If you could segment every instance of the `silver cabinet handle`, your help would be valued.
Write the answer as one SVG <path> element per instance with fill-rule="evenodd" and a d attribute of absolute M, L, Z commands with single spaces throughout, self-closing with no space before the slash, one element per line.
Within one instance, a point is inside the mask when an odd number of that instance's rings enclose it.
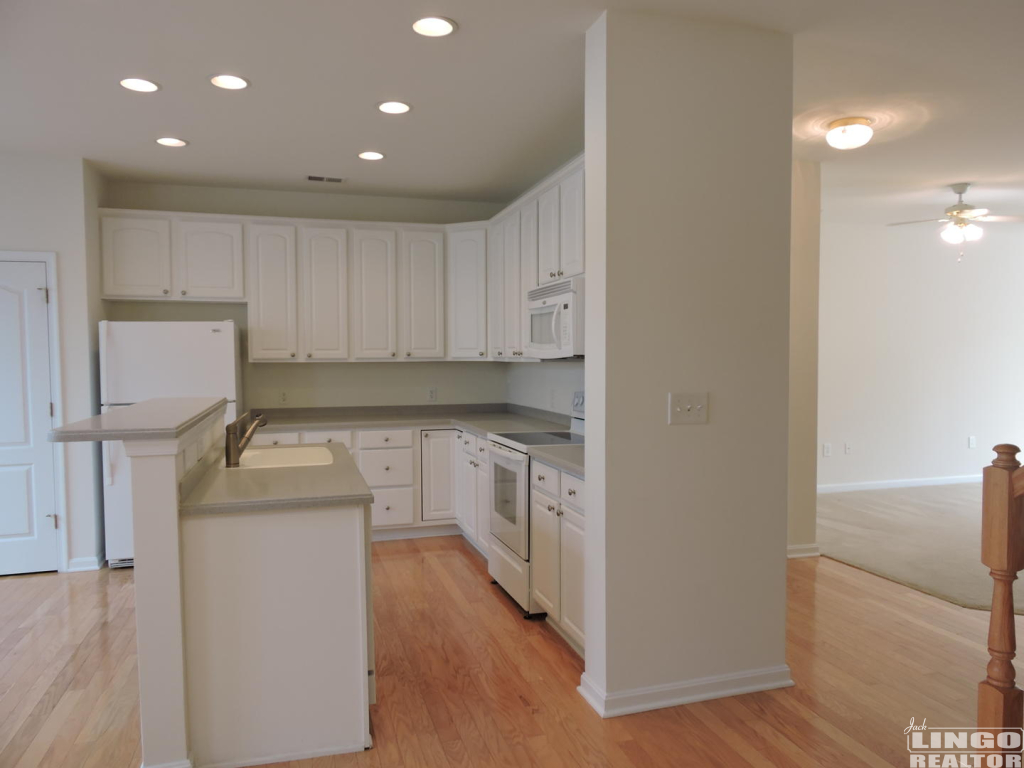
<path fill-rule="evenodd" d="M 169 294 L 169 289 L 163 289 L 163 294 L 165 295 Z"/>
<path fill-rule="evenodd" d="M 187 292 L 186 290 L 181 290 L 181 295 L 184 296 L 188 293 Z"/>
<path fill-rule="evenodd" d="M 563 516 L 564 512 L 562 509 L 559 509 L 556 513 L 556 515 L 560 517 Z"/>
<path fill-rule="evenodd" d="M 479 351 L 478 354 L 480 357 L 484 357 L 485 356 L 485 352 L 483 351 Z"/>
<path fill-rule="evenodd" d="M 385 437 L 383 441 L 385 442 L 389 442 L 390 438 L 391 437 Z"/>
<path fill-rule="evenodd" d="M 308 358 L 312 358 L 312 353 L 307 353 L 306 356 Z"/>
<path fill-rule="evenodd" d="M 328 443 L 332 443 L 333 438 L 327 438 L 326 442 Z"/>
<path fill-rule="evenodd" d="M 291 352 L 290 355 L 291 358 L 295 358 L 296 357 L 296 353 L 295 352 Z"/>
<path fill-rule="evenodd" d="M 406 357 L 411 357 L 411 352 L 406 352 Z"/>
<path fill-rule="evenodd" d="M 423 435 L 424 438 L 429 438 L 429 434 L 428 432 L 424 432 Z"/>
<path fill-rule="evenodd" d="M 576 491 L 573 489 L 569 489 L 568 491 L 568 495 L 570 496 L 574 496 L 576 495 Z"/>
<path fill-rule="evenodd" d="M 552 271 L 553 272 L 549 272 L 549 276 L 552 277 L 556 277 L 556 273 Z"/>
<path fill-rule="evenodd" d="M 563 276 L 563 272 L 562 270 L 558 270 L 557 275 L 559 276 Z"/>
<path fill-rule="evenodd" d="M 546 477 L 543 475 L 538 475 L 537 478 L 537 480 L 541 482 L 545 481 Z"/>
<path fill-rule="evenodd" d="M 502 351 L 498 351 L 497 354 L 499 357 L 503 355 L 503 353 Z"/>
<path fill-rule="evenodd" d="M 387 505 L 385 508 L 386 511 L 390 511 L 391 508 L 390 505 Z"/>
<path fill-rule="evenodd" d="M 481 453 L 485 452 L 485 448 L 483 447 L 481 447 L 478 449 L 480 453 Z"/>
<path fill-rule="evenodd" d="M 390 466 L 385 466 L 385 471 L 390 471 Z"/>
<path fill-rule="evenodd" d="M 396 353 L 395 352 L 391 352 L 390 355 L 391 357 L 395 357 L 396 355 Z"/>
<path fill-rule="evenodd" d="M 548 511 L 554 512 L 555 511 L 555 507 L 551 505 L 548 505 L 547 507 Z"/>
<path fill-rule="evenodd" d="M 278 445 L 279 440 L 273 440 L 272 443 L 274 445 Z"/>

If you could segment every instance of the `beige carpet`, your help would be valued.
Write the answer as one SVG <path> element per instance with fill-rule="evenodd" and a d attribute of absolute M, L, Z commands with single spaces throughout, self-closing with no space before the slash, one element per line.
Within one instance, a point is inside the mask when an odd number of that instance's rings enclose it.
<path fill-rule="evenodd" d="M 826 494 L 818 495 L 818 537 L 821 554 L 965 607 L 989 610 L 991 606 L 992 581 L 980 560 L 981 512 L 981 483 Z M 1018 614 L 1024 614 L 1024 579 L 1015 582 L 1015 602 Z"/>

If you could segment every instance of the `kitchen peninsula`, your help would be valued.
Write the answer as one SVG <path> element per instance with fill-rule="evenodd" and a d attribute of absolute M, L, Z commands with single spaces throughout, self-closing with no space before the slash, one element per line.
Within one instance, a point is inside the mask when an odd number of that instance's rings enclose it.
<path fill-rule="evenodd" d="M 310 448 L 259 447 L 260 461 L 248 467 L 225 468 L 223 454 L 225 399 L 161 397 L 58 428 L 49 435 L 52 441 L 123 441 L 131 463 L 136 568 L 135 578 L 143 765 L 170 768 L 246 766 L 361 750 L 370 746 L 368 707 L 372 700 L 373 653 L 369 558 L 370 505 L 374 498 L 344 444 Z"/>

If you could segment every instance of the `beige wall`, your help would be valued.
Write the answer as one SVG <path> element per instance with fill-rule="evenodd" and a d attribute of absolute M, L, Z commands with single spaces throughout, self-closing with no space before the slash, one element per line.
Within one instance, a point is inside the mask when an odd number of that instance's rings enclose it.
<path fill-rule="evenodd" d="M 817 430 L 819 250 L 820 230 L 820 163 L 798 160 L 793 164 L 791 232 L 790 311 L 790 339 L 788 541 L 792 554 L 812 554 L 816 552 L 817 459 L 816 454 Z"/>
<path fill-rule="evenodd" d="M 338 363 L 296 364 L 244 362 L 242 372 L 245 407 L 283 407 L 407 405 L 428 403 L 428 389 L 435 386 L 438 391 L 437 403 L 500 403 L 506 400 L 506 369 L 513 366 L 491 362 Z M 112 320 L 157 321 L 208 320 L 233 320 L 241 330 L 245 360 L 246 306 L 242 304 L 107 301 L 107 318 Z M 282 404 L 280 395 L 284 391 L 287 400 Z"/>
<path fill-rule="evenodd" d="M 314 192 L 285 191 L 133 182 L 112 179 L 107 182 L 102 203 L 104 207 L 134 209 L 248 215 L 284 216 L 290 217 L 426 223 L 454 223 L 488 219 L 502 208 L 502 204 L 475 202 Z"/>
<path fill-rule="evenodd" d="M 588 33 L 586 70 L 587 268 L 587 594 L 585 687 L 606 693 L 610 704 L 639 701 L 641 706 L 661 706 L 690 697 L 720 696 L 741 686 L 768 687 L 787 683 L 785 645 L 792 44 L 787 35 L 740 26 L 694 21 L 667 14 L 611 11 Z M 667 395 L 672 392 L 710 392 L 710 422 L 701 426 L 667 426 Z M 749 130 L 749 116 L 757 115 L 757 131 Z"/>
<path fill-rule="evenodd" d="M 582 360 L 568 360 L 539 363 L 523 363 L 507 365 L 507 385 L 506 396 L 509 403 L 570 415 L 573 393 L 584 389 L 584 364 Z"/>
<path fill-rule="evenodd" d="M 65 423 L 89 417 L 97 412 L 96 324 L 102 317 L 102 305 L 99 299 L 99 259 L 95 218 L 87 214 L 98 198 L 102 184 L 97 174 L 79 158 L 0 152 L 0 250 L 48 251 L 57 253 L 58 299 L 63 418 Z M 97 445 L 84 443 L 71 443 L 64 446 L 68 541 L 68 558 L 73 569 L 95 566 L 102 552 L 102 526 Z"/>
<path fill-rule="evenodd" d="M 908 205 L 897 200 L 844 198 L 842 184 L 825 165 L 822 171 L 822 197 L 818 470 L 818 485 L 830 489 L 977 477 L 994 456 L 989 449 L 999 442 L 1024 442 L 1024 360 L 1014 336 L 1020 324 L 1021 288 L 1024 283 L 1024 224 L 983 224 L 984 238 L 966 247 L 963 262 L 957 262 L 957 248 L 940 240 L 937 224 L 886 228 L 888 222 L 933 218 L 951 200 L 929 205 Z M 831 443 L 832 457 L 821 457 L 821 443 Z M 979 206 L 988 202 L 980 195 L 969 198 Z M 969 448 L 970 436 L 976 437 L 977 448 Z"/>

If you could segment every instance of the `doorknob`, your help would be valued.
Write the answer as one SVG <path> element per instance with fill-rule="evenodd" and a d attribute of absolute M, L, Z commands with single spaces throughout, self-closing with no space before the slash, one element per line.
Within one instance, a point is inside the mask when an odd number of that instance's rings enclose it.
<path fill-rule="evenodd" d="M 53 521 L 53 525 L 55 529 L 58 527 L 57 522 L 57 516 L 54 514 L 46 514 L 45 517 L 47 518 L 51 518 Z"/>

